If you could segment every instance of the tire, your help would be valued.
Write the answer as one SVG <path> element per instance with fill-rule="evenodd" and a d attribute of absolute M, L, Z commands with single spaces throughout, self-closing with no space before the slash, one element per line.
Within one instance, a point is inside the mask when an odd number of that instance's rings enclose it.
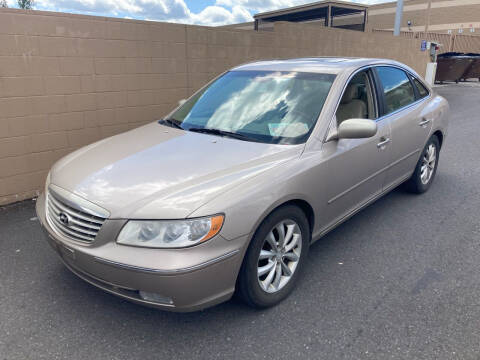
<path fill-rule="evenodd" d="M 438 138 L 434 134 L 426 144 L 418 161 L 414 172 L 410 179 L 405 183 L 406 189 L 410 192 L 420 194 L 426 192 L 430 187 L 435 177 L 438 165 L 440 152 L 440 146 Z M 433 169 L 429 169 L 430 175 L 427 182 L 425 178 L 422 179 L 422 168 L 425 164 L 429 155 L 429 150 L 432 146 L 435 150 L 435 161 L 433 165 Z M 431 165 L 433 164 L 430 162 L 428 163 Z"/>
<path fill-rule="evenodd" d="M 263 221 L 254 234 L 242 264 L 238 280 L 238 293 L 244 302 L 255 308 L 266 308 L 277 304 L 286 298 L 292 291 L 297 283 L 307 256 L 311 238 L 310 226 L 305 214 L 299 207 L 292 205 L 287 205 L 279 208 L 273 212 Z M 285 251 L 295 243 L 294 239 L 298 239 L 296 244 L 290 252 L 284 253 L 280 250 L 275 250 L 271 244 L 270 232 L 274 237 L 274 241 L 280 239 L 279 228 L 284 228 L 286 244 Z M 263 258 L 268 253 L 276 253 L 276 255 L 260 259 L 260 254 L 263 249 Z M 270 270 L 259 277 L 259 268 Z M 279 257 L 292 274 L 288 276 L 287 269 L 279 263 Z M 288 239 L 289 229 L 293 225 L 292 236 Z M 266 289 L 265 286 L 270 276 L 271 283 Z M 297 262 L 290 260 L 295 258 L 295 254 L 298 258 Z M 295 236 L 301 234 L 301 239 Z M 278 266 L 281 272 L 279 277 Z M 272 269 L 275 273 L 271 276 Z M 276 264 L 271 267 L 272 262 Z"/>

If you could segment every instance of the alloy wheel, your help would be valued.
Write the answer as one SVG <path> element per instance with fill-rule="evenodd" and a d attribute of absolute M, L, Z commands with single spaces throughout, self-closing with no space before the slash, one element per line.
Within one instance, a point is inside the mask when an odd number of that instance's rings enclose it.
<path fill-rule="evenodd" d="M 423 156 L 420 175 L 421 181 L 424 185 L 428 184 L 431 179 L 435 169 L 436 161 L 436 148 L 434 144 L 430 144 L 427 148 Z"/>
<path fill-rule="evenodd" d="M 291 279 L 298 265 L 302 248 L 302 236 L 300 228 L 296 222 L 292 220 L 284 220 L 279 223 L 267 234 L 260 252 L 258 262 L 257 269 L 258 279 L 261 289 L 268 293 L 273 293 L 277 292 L 285 286 Z"/>

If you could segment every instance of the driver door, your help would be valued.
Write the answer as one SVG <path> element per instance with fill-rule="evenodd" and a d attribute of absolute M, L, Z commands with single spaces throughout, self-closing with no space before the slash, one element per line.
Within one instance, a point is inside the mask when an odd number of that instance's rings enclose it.
<path fill-rule="evenodd" d="M 337 109 L 333 125 L 338 126 L 342 121 L 353 118 L 363 118 L 377 121 L 377 134 L 370 138 L 354 139 L 342 139 L 325 142 L 322 151 L 326 169 L 324 181 L 325 179 L 326 204 L 322 207 L 326 210 L 322 215 L 323 228 L 327 229 L 351 214 L 381 193 L 386 177 L 386 170 L 391 160 L 391 133 L 389 119 L 378 119 L 379 107 L 374 75 L 371 70 L 367 69 L 359 72 L 352 78 L 345 89 Z"/>

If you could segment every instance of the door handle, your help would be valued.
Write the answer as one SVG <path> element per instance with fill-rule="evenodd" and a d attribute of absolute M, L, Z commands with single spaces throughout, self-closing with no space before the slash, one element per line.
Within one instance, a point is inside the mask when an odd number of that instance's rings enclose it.
<path fill-rule="evenodd" d="M 423 118 L 421 122 L 418 125 L 422 127 L 424 127 L 429 123 L 430 123 L 431 120 L 429 119 Z"/>
<path fill-rule="evenodd" d="M 387 144 L 391 141 L 390 138 L 385 138 L 383 137 L 379 140 L 382 140 L 377 144 L 377 148 L 384 148 L 386 144 Z"/>

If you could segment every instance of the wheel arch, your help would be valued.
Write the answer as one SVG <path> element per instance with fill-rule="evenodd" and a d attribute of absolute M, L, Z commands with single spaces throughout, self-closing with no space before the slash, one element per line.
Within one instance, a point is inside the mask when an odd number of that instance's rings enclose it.
<path fill-rule="evenodd" d="M 310 228 L 310 233 L 313 234 L 313 229 L 315 225 L 315 214 L 312 205 L 305 198 L 298 196 L 294 196 L 290 198 L 285 198 L 280 200 L 276 202 L 266 209 L 255 225 L 252 233 L 252 237 L 260 226 L 270 214 L 282 207 L 292 205 L 296 206 L 301 209 L 304 213 L 308 221 Z"/>
<path fill-rule="evenodd" d="M 281 207 L 289 205 L 293 205 L 299 207 L 304 213 L 308 221 L 310 229 L 310 233 L 314 232 L 313 231 L 313 228 L 315 224 L 315 217 L 313 208 L 310 204 L 310 203 L 303 199 L 295 199 L 284 202 L 273 210 L 272 211 L 272 212 Z"/>

